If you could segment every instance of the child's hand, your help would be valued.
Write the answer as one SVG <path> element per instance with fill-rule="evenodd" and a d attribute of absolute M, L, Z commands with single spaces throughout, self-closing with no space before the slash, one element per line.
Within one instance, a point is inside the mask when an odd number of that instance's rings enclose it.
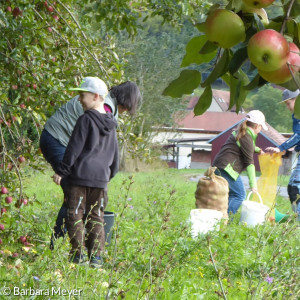
<path fill-rule="evenodd" d="M 257 194 L 258 192 L 257 188 L 253 188 L 255 187 L 251 188 L 252 193 Z"/>
<path fill-rule="evenodd" d="M 61 176 L 57 175 L 59 174 L 54 174 L 52 177 L 54 182 L 58 185 L 60 185 L 61 180 Z"/>
<path fill-rule="evenodd" d="M 273 153 L 279 153 L 280 152 L 279 148 L 275 147 L 267 147 L 265 150 L 265 151 Z"/>

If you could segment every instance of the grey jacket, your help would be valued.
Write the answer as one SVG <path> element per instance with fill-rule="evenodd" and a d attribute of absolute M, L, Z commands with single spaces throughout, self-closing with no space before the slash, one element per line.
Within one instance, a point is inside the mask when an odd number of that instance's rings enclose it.
<path fill-rule="evenodd" d="M 44 128 L 52 136 L 57 140 L 64 146 L 67 146 L 77 120 L 84 112 L 82 107 L 78 99 L 79 95 L 70 100 L 65 104 L 58 109 L 47 121 Z M 112 109 L 112 113 L 116 120 L 118 117 L 118 112 L 117 103 L 116 99 L 112 97 L 108 94 L 105 99 L 105 103 Z"/>

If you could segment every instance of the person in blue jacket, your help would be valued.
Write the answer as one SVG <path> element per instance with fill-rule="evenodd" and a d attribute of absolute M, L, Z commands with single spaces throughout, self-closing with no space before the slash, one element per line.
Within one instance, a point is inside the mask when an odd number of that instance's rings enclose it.
<path fill-rule="evenodd" d="M 277 153 L 281 152 L 285 153 L 289 148 L 295 147 L 295 151 L 297 152 L 298 159 L 296 167 L 293 170 L 289 181 L 288 188 L 287 186 L 289 198 L 291 202 L 293 210 L 298 213 L 298 220 L 300 220 L 300 199 L 298 195 L 300 195 L 300 157 L 298 152 L 300 151 L 300 119 L 295 118 L 294 114 L 294 110 L 295 104 L 296 99 L 300 93 L 299 88 L 295 91 L 286 90 L 283 91 L 281 103 L 285 103 L 286 107 L 292 112 L 293 128 L 293 134 L 291 137 L 278 147 L 269 147 L 264 150 L 267 151 Z"/>

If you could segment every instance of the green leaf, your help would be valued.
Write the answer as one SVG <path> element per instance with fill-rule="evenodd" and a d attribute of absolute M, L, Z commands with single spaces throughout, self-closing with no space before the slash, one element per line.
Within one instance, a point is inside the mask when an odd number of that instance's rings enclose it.
<path fill-rule="evenodd" d="M 198 36 L 191 39 L 188 43 L 186 47 L 186 53 L 182 61 L 181 66 L 181 67 L 185 67 L 193 63 L 198 64 L 211 61 L 216 54 L 216 51 L 206 54 L 200 55 L 199 51 L 205 43 L 207 40 L 206 38 L 203 34 L 202 36 Z"/>
<path fill-rule="evenodd" d="M 299 71 L 298 73 L 294 73 L 293 78 L 293 79 L 299 89 L 300 87 L 300 76 Z"/>
<path fill-rule="evenodd" d="M 170 96 L 174 98 L 176 98 L 180 97 L 185 94 L 191 94 L 199 85 L 201 81 L 201 74 L 199 71 L 195 70 L 183 70 L 177 79 L 173 80 L 163 92 L 164 97 L 165 96 Z"/>
<path fill-rule="evenodd" d="M 199 32 L 203 32 L 204 34 L 205 30 L 205 22 L 201 22 L 203 23 L 196 23 L 195 26 L 198 30 Z"/>
<path fill-rule="evenodd" d="M 289 80 L 289 81 L 285 83 L 279 84 L 278 85 L 290 90 L 293 91 L 297 90 L 299 88 L 296 83 L 294 79 L 293 79 Z M 296 75 L 297 77 L 297 74 Z"/>
<path fill-rule="evenodd" d="M 295 118 L 300 119 L 300 94 L 296 99 L 294 109 L 294 114 Z"/>
<path fill-rule="evenodd" d="M 210 85 L 206 87 L 199 99 L 195 107 L 194 108 L 194 114 L 197 116 L 203 114 L 210 106 L 212 102 L 212 90 Z"/>
<path fill-rule="evenodd" d="M 220 77 L 227 72 L 229 64 L 230 56 L 230 51 L 227 49 L 225 49 L 222 56 L 221 57 L 217 63 L 212 71 L 207 78 L 201 85 L 203 87 L 205 87 L 212 84 L 216 79 Z"/>
<path fill-rule="evenodd" d="M 292 17 L 298 17 L 300 14 L 300 5 L 299 1 L 295 0 L 293 5 L 290 11 L 289 16 Z M 290 4 L 290 1 L 288 1 L 284 7 L 284 8 L 285 14 L 289 8 Z"/>
<path fill-rule="evenodd" d="M 235 104 L 236 106 L 236 112 L 238 113 L 240 109 L 241 106 L 245 100 L 248 93 L 248 90 L 245 89 L 245 85 L 248 84 L 249 80 L 246 74 L 241 70 L 238 70 L 240 71 L 233 75 L 235 75 L 236 76 L 231 75 L 230 80 L 231 84 L 230 85 L 230 102 L 229 109 L 231 109 Z"/>
<path fill-rule="evenodd" d="M 207 15 L 211 13 L 215 10 L 219 8 L 220 8 L 220 4 L 215 4 L 211 6 L 207 14 Z"/>
<path fill-rule="evenodd" d="M 262 86 L 267 83 L 268 83 L 267 81 L 262 78 L 258 73 L 252 80 L 251 82 L 247 84 L 244 88 L 247 90 L 252 90 L 258 87 Z"/>
<path fill-rule="evenodd" d="M 223 77 L 221 77 L 224 82 L 229 86 L 230 86 L 230 75 L 228 72 L 223 75 L 221 76 Z"/>
<path fill-rule="evenodd" d="M 266 26 L 268 30 L 269 29 L 274 29 L 274 30 L 279 32 L 281 28 L 282 24 L 282 20 L 281 22 L 276 22 L 273 20 Z"/>
<path fill-rule="evenodd" d="M 252 14 L 254 15 L 254 19 L 256 23 L 259 30 L 260 31 L 265 29 L 265 28 L 261 20 L 256 13 Z"/>
<path fill-rule="evenodd" d="M 230 0 L 227 6 L 226 5 L 226 9 L 235 11 L 236 12 L 240 11 L 242 8 L 242 6 L 243 2 L 239 0 Z"/>
<path fill-rule="evenodd" d="M 217 44 L 210 41 L 206 41 L 206 42 L 200 50 L 199 54 L 208 54 L 214 52 L 215 54 L 215 50 L 219 47 Z"/>
<path fill-rule="evenodd" d="M 255 34 L 257 33 L 257 28 L 253 26 L 250 26 L 246 31 L 245 45 L 246 44 L 248 44 L 249 39 Z"/>
<path fill-rule="evenodd" d="M 238 69 L 242 66 L 247 59 L 248 57 L 247 50 L 247 46 L 246 46 L 237 50 L 234 54 L 229 64 L 229 72 L 232 74 L 236 73 Z"/>

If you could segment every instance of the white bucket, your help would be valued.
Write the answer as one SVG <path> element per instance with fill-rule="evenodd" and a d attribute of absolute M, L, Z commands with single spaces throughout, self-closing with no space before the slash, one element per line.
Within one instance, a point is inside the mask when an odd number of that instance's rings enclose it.
<path fill-rule="evenodd" d="M 266 215 L 269 209 L 269 207 L 263 204 L 261 196 L 257 193 L 258 196 L 260 200 L 260 203 L 252 201 L 249 201 L 249 200 L 252 193 L 251 191 L 248 195 L 246 200 L 242 202 L 241 208 L 241 212 L 240 223 L 246 222 L 245 223 L 249 226 L 253 226 L 264 223 L 266 218 Z"/>
<path fill-rule="evenodd" d="M 224 214 L 220 211 L 209 209 L 192 209 L 190 213 L 191 229 L 191 234 L 193 238 L 195 238 L 200 234 L 205 234 L 210 231 L 213 230 L 219 230 L 219 222 L 222 218 Z"/>

